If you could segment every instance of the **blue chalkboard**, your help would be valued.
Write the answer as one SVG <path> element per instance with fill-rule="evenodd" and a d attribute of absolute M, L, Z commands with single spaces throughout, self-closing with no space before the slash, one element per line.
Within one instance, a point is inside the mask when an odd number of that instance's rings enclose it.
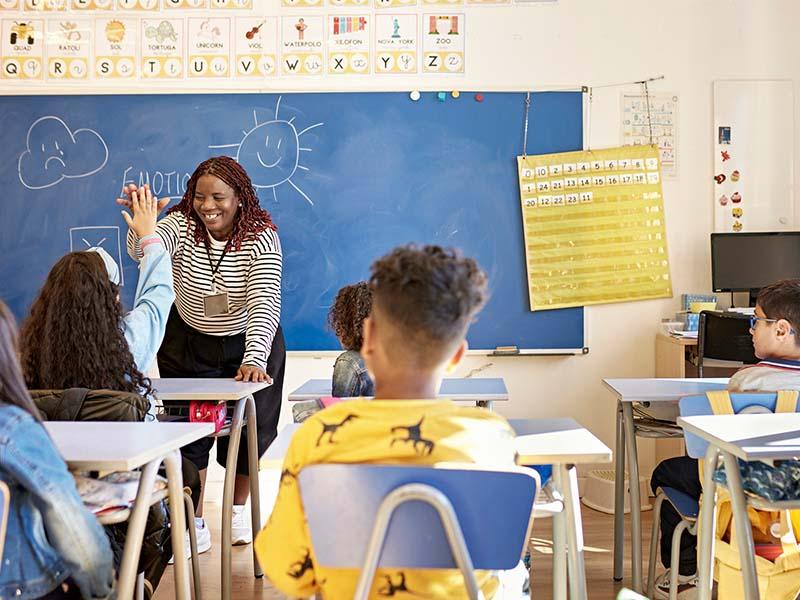
<path fill-rule="evenodd" d="M 440 103 L 432 93 L 415 103 L 402 93 L 62 96 L 0 97 L 0 182 L 3 192 L 0 202 L 0 294 L 21 320 L 50 268 L 64 252 L 100 243 L 113 254 L 121 254 L 125 281 L 123 302 L 131 303 L 137 271 L 124 249 L 125 227 L 114 200 L 124 181 L 149 182 L 159 196 L 179 197 L 192 170 L 201 160 L 216 154 L 238 155 L 258 188 L 261 201 L 278 225 L 285 257 L 282 321 L 290 350 L 333 350 L 339 345 L 325 324 L 327 310 L 339 286 L 367 277 L 370 262 L 396 245 L 412 241 L 457 246 L 478 260 L 490 276 L 492 299 L 470 331 L 469 343 L 476 350 L 508 345 L 541 350 L 579 349 L 585 347 L 583 308 L 530 313 L 515 159 L 522 149 L 524 94 L 516 93 L 487 94 L 481 103 L 468 94 Z M 579 92 L 534 93 L 527 151 L 532 154 L 574 150 L 582 147 L 582 98 Z"/>

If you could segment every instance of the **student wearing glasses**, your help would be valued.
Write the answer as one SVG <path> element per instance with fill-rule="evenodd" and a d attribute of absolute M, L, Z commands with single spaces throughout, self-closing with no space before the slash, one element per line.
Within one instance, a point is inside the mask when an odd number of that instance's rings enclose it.
<path fill-rule="evenodd" d="M 743 367 L 730 378 L 728 390 L 732 392 L 774 392 L 782 390 L 800 390 L 800 338 L 797 334 L 800 329 L 800 279 L 780 281 L 761 289 L 758 295 L 754 315 L 750 320 L 750 328 L 755 354 L 761 362 Z M 660 487 L 673 487 L 696 499 L 700 498 L 702 489 L 696 460 L 688 456 L 670 458 L 661 462 L 655 469 L 651 478 L 651 486 L 654 492 Z M 662 505 L 661 518 L 661 561 L 667 571 L 656 579 L 655 594 L 656 598 L 669 598 L 670 551 L 673 531 L 681 519 L 669 502 Z M 679 568 L 679 598 L 694 597 L 696 582 L 696 538 L 685 531 L 682 535 Z"/>

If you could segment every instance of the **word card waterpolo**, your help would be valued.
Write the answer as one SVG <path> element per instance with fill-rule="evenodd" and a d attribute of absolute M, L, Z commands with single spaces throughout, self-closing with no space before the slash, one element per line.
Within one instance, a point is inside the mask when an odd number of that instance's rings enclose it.
<path fill-rule="evenodd" d="M 657 147 L 648 145 L 532 156 L 518 156 L 518 164 L 531 311 L 547 310 L 596 304 L 671 297 L 672 293 L 667 247 L 659 156 Z"/>

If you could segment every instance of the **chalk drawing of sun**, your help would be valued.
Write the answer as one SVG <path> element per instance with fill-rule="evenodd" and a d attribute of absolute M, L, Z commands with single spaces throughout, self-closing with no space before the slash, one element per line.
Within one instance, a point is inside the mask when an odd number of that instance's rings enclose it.
<path fill-rule="evenodd" d="M 301 137 L 307 132 L 324 124 L 320 122 L 298 131 L 293 122 L 295 117 L 285 120 L 279 118 L 280 96 L 276 103 L 274 119 L 266 122 L 259 123 L 256 110 L 253 111 L 254 125 L 250 130 L 241 130 L 244 135 L 240 142 L 232 144 L 208 145 L 209 149 L 227 149 L 236 148 L 235 158 L 247 171 L 255 188 L 260 189 L 268 188 L 272 190 L 274 199 L 277 203 L 277 188 L 287 182 L 313 207 L 313 202 L 308 196 L 293 180 L 297 170 L 310 171 L 308 167 L 300 164 L 300 152 L 312 152 L 312 148 L 302 147 Z"/>

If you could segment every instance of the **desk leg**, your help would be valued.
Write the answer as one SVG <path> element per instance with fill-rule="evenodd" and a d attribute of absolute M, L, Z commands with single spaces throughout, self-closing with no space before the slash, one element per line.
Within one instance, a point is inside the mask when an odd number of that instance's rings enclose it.
<path fill-rule="evenodd" d="M 632 584 L 633 590 L 640 593 L 642 589 L 642 549 L 641 526 L 641 507 L 639 491 L 639 480 L 638 455 L 633 420 L 632 404 L 628 402 L 622 403 L 624 432 L 629 464 L 629 490 L 631 514 L 631 549 L 632 571 Z M 624 478 L 624 471 L 622 477 Z"/>
<path fill-rule="evenodd" d="M 704 461 L 701 510 L 698 525 L 699 529 L 698 564 L 698 600 L 710 600 L 713 583 L 713 568 L 714 546 L 717 511 L 716 500 L 716 484 L 713 479 L 713 474 L 718 462 L 718 450 L 709 444 Z"/>
<path fill-rule="evenodd" d="M 223 492 L 222 519 L 222 562 L 221 569 L 222 579 L 221 584 L 222 600 L 230 600 L 232 591 L 231 568 L 232 511 L 238 453 L 244 417 L 246 398 L 242 398 L 236 403 L 231 423 L 230 435 Z"/>
<path fill-rule="evenodd" d="M 586 600 L 587 597 L 582 524 L 576 468 L 572 465 L 557 465 L 561 473 L 561 479 L 563 484 L 562 493 L 564 497 L 566 514 L 568 567 L 570 599 L 575 600 Z"/>
<path fill-rule="evenodd" d="M 759 600 L 759 590 L 756 572 L 754 543 L 747 510 L 747 505 L 741 481 L 739 469 L 736 458 L 728 452 L 721 451 L 725 469 L 729 492 L 731 497 L 732 507 L 744 583 L 745 600 Z"/>
<path fill-rule="evenodd" d="M 257 440 L 257 421 L 254 397 L 252 395 L 245 398 L 246 406 L 247 436 L 249 473 L 251 504 L 251 523 L 253 538 L 261 531 L 261 523 L 259 475 L 259 460 Z M 252 546 L 254 575 L 257 579 L 263 576 L 263 572 L 257 559 L 254 542 Z"/>
<path fill-rule="evenodd" d="M 128 523 L 128 527 L 119 574 L 117 585 L 117 593 L 120 600 L 133 599 L 140 553 L 155 480 L 158 468 L 162 459 L 158 458 L 146 464 L 142 470 L 134 506 Z"/>
<path fill-rule="evenodd" d="M 180 454 L 177 449 L 166 455 L 164 459 L 167 477 L 168 493 L 170 512 L 170 524 L 172 548 L 175 559 L 174 563 L 175 589 L 176 600 L 189 600 L 191 596 L 185 553 L 185 537 L 186 525 L 184 496 Z"/>
<path fill-rule="evenodd" d="M 621 402 L 618 401 L 616 413 L 616 435 L 615 458 L 615 491 L 614 514 L 614 556 L 613 577 L 615 581 L 623 581 L 624 530 L 624 501 L 625 445 L 625 433 L 623 425 L 623 415 Z"/>
<path fill-rule="evenodd" d="M 553 479 L 553 487 L 563 506 L 563 510 L 552 517 L 553 533 L 552 557 L 553 579 L 553 600 L 567 600 L 567 574 L 566 551 L 567 530 L 566 519 L 566 501 L 562 492 L 564 483 L 561 470 L 554 466 L 552 475 Z"/>

